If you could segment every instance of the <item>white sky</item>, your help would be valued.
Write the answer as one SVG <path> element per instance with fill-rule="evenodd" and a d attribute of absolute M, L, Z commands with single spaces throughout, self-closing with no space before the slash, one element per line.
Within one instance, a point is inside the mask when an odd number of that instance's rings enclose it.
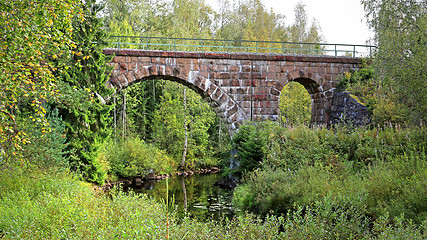
<path fill-rule="evenodd" d="M 315 17 L 322 29 L 322 33 L 327 43 L 346 44 L 358 44 L 363 45 L 374 35 L 368 28 L 364 15 L 364 9 L 359 0 L 261 0 L 268 11 L 272 8 L 275 13 L 283 14 L 286 18 L 285 21 L 287 25 L 292 24 L 294 19 L 294 6 L 300 1 L 306 5 L 306 10 L 310 21 Z M 208 5 L 212 6 L 214 10 L 218 11 L 217 0 L 204 0 Z"/>

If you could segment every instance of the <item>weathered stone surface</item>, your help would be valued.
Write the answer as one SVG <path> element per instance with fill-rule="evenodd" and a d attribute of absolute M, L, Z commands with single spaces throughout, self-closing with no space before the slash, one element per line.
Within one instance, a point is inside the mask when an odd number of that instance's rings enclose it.
<path fill-rule="evenodd" d="M 104 53 L 108 55 L 115 55 L 110 64 L 116 66 L 112 72 L 110 81 L 107 86 L 120 88 L 125 88 L 134 81 L 141 81 L 158 77 L 169 76 L 182 82 L 194 89 L 207 99 L 229 126 L 231 132 L 247 119 L 274 120 L 278 119 L 279 110 L 278 109 L 280 92 L 289 81 L 294 81 L 304 85 L 312 99 L 312 123 L 325 125 L 336 122 L 342 116 L 341 111 L 359 113 L 354 116 L 356 122 L 360 122 L 358 115 L 364 112 L 346 98 L 344 106 L 340 105 L 344 98 L 336 96 L 332 97 L 336 83 L 342 73 L 359 67 L 362 59 L 342 57 L 281 55 L 273 54 L 224 53 L 156 51 L 121 49 L 104 49 Z"/>
<path fill-rule="evenodd" d="M 332 99 L 331 108 L 331 120 L 332 124 L 343 123 L 349 124 L 357 126 L 369 124 L 371 121 L 371 117 L 367 108 L 363 105 L 359 103 L 351 97 L 349 93 L 345 92 L 335 92 Z"/>

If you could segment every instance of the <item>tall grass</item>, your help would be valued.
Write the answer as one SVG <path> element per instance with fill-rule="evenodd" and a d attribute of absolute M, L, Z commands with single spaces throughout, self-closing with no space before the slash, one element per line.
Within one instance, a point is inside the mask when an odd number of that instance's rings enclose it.
<path fill-rule="evenodd" d="M 365 215 L 364 208 L 360 208 L 364 199 L 359 200 L 360 204 L 356 205 L 351 197 L 328 195 L 305 206 L 296 206 L 295 210 L 282 217 L 268 215 L 262 219 L 251 214 L 246 214 L 217 222 L 209 220 L 203 222 L 187 217 L 179 219 L 173 211 L 169 212 L 166 204 L 157 202 L 144 195 L 122 192 L 117 188 L 108 195 L 93 190 L 92 185 L 79 181 L 67 174 L 41 174 L 37 172 L 27 172 L 16 177 L 0 175 L 0 184 L 11 182 L 15 183 L 13 188 L 1 191 L 0 205 L 0 237 L 7 239 L 192 239 L 354 239 L 426 239 L 427 221 L 420 225 L 405 219 L 403 215 L 395 218 L 395 224 L 390 224 L 389 215 L 385 215 L 372 222 L 370 217 Z"/>
<path fill-rule="evenodd" d="M 224 219 L 222 223 L 212 221 L 202 222 L 190 218 L 178 219 L 173 211 L 169 212 L 167 205 L 158 202 L 143 195 L 132 193 L 124 193 L 117 188 L 108 195 L 93 190 L 92 185 L 79 181 L 67 174 L 42 174 L 38 172 L 27 171 L 25 174 L 17 175 L 0 174 L 1 187 L 8 183 L 15 183 L 12 188 L 2 189 L 0 200 L 0 237 L 8 239 L 166 239 L 166 235 L 171 239 L 235 239 L 260 238 L 264 237 L 272 239 L 279 235 L 279 223 L 274 220 L 262 222 L 253 215 L 249 215 L 231 220 Z"/>
<path fill-rule="evenodd" d="M 387 224 L 397 224 L 409 221 L 414 226 L 425 226 L 427 219 L 427 175 L 426 128 L 408 129 L 394 128 L 372 129 L 313 129 L 303 126 L 283 128 L 275 124 L 271 124 L 266 130 L 269 131 L 263 158 L 256 170 L 246 175 L 241 185 L 235 190 L 233 201 L 239 208 L 257 213 L 263 216 L 270 214 L 279 215 L 288 214 L 287 224 L 295 221 L 314 231 L 312 227 L 334 232 L 341 237 L 350 238 L 363 235 L 363 232 L 342 234 L 334 227 L 341 221 L 345 224 L 352 225 L 351 219 L 358 219 L 354 226 L 357 231 L 369 227 L 373 235 L 372 226 L 387 216 Z M 334 237 L 327 235 L 318 235 L 329 239 Z M 324 221 L 331 221 L 332 226 Z M 330 204 L 324 209 L 325 204 Z M 347 214 L 345 218 L 341 214 Z M 327 216 L 326 220 L 321 216 Z"/>

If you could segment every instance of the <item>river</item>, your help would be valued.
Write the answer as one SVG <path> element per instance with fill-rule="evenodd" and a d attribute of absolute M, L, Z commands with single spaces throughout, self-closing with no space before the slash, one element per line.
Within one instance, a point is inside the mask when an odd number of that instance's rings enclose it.
<path fill-rule="evenodd" d="M 210 219 L 218 220 L 225 217 L 232 218 L 237 210 L 233 208 L 231 203 L 232 199 L 232 190 L 224 189 L 214 185 L 214 184 L 222 179 L 221 174 L 202 174 L 183 177 L 179 176 L 174 178 L 170 178 L 166 180 L 154 181 L 145 181 L 141 186 L 132 188 L 133 191 L 137 193 L 143 193 L 160 201 L 166 199 L 166 190 L 168 187 L 168 196 L 169 202 L 174 202 L 177 209 L 178 215 L 182 217 L 186 214 L 199 220 Z"/>

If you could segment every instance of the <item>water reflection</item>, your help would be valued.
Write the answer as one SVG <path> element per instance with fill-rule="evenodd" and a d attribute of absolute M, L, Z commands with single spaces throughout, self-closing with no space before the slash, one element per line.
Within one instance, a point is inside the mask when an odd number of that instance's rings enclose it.
<path fill-rule="evenodd" d="M 196 175 L 184 177 L 168 178 L 168 191 L 169 201 L 174 201 L 177 206 L 179 215 L 183 216 L 185 212 L 188 212 L 191 217 L 194 217 L 200 220 L 212 218 L 217 220 L 226 217 L 231 218 L 236 210 L 231 206 L 232 192 L 233 191 L 220 188 L 213 185 L 223 177 L 219 174 L 208 174 L 204 175 Z M 159 181 L 146 181 L 141 186 L 132 188 L 135 192 L 148 194 L 150 196 L 160 200 L 166 198 L 166 180 Z"/>

